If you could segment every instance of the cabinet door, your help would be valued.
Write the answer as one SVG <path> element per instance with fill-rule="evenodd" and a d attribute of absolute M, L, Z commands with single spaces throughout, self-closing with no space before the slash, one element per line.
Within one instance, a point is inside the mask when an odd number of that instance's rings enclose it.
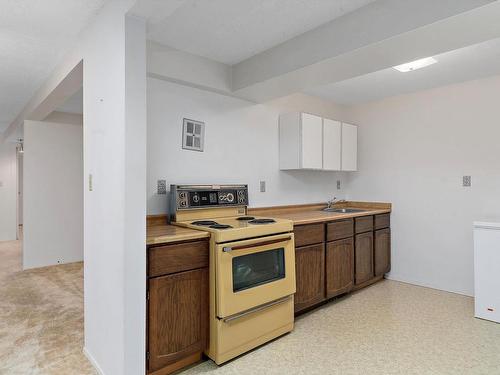
<path fill-rule="evenodd" d="M 373 278 L 374 276 L 373 253 L 373 232 L 369 232 L 365 233 L 359 234 L 355 236 L 355 281 L 356 285 L 361 284 Z"/>
<path fill-rule="evenodd" d="M 322 118 L 311 114 L 301 113 L 301 168 L 308 169 L 322 169 L 323 165 L 322 139 L 323 127 L 323 123 Z"/>
<path fill-rule="evenodd" d="M 354 282 L 354 238 L 348 238 L 346 239 L 340 240 L 328 243 L 326 247 L 326 292 L 327 298 L 329 298 L 348 292 L 352 289 Z"/>
<path fill-rule="evenodd" d="M 343 171 L 357 171 L 357 126 L 349 124 L 342 123 L 342 155 L 341 166 Z"/>
<path fill-rule="evenodd" d="M 296 248 L 295 256 L 296 266 L 296 293 L 294 298 L 295 306 L 295 312 L 297 312 L 314 305 L 324 300 L 325 296 L 324 271 L 325 267 L 325 253 L 323 244 L 308 246 Z"/>
<path fill-rule="evenodd" d="M 323 119 L 323 169 L 328 170 L 339 171 L 341 168 L 341 124 L 340 122 L 328 119 Z"/>
<path fill-rule="evenodd" d="M 375 231 L 375 245 L 374 252 L 375 272 L 375 276 L 380 276 L 390 271 L 391 263 L 390 264 L 391 254 L 391 237 L 390 228 Z"/>
<path fill-rule="evenodd" d="M 148 363 L 148 371 L 152 372 L 178 361 L 197 352 L 201 352 L 207 347 L 208 313 L 208 268 L 195 270 L 149 279 L 149 293 L 148 348 L 150 355 Z"/>

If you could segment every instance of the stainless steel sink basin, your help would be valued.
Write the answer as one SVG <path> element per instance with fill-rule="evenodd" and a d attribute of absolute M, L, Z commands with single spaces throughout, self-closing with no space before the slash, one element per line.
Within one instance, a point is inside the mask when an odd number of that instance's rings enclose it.
<path fill-rule="evenodd" d="M 347 208 L 325 208 L 322 210 L 327 212 L 342 213 L 357 213 L 363 212 L 367 211 L 363 209 Z"/>

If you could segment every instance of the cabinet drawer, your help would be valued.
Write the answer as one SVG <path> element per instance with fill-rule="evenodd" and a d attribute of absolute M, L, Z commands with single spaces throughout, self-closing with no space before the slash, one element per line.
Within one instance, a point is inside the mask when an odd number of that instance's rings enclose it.
<path fill-rule="evenodd" d="M 209 263 L 209 246 L 208 241 L 196 241 L 170 245 L 154 247 L 148 248 L 148 277 L 154 277 L 179 272 L 191 270 L 199 268 L 208 267 Z"/>
<path fill-rule="evenodd" d="M 375 229 L 379 229 L 388 228 L 390 227 L 390 213 L 386 214 L 375 215 Z"/>
<path fill-rule="evenodd" d="M 352 218 L 347 220 L 343 220 L 327 223 L 327 241 L 334 241 L 354 236 L 354 222 Z"/>
<path fill-rule="evenodd" d="M 294 227 L 295 245 L 297 247 L 321 243 L 324 242 L 324 226 L 323 222 L 318 224 L 309 224 L 296 226 Z"/>
<path fill-rule="evenodd" d="M 374 222 L 373 216 L 365 216 L 361 217 L 356 217 L 355 220 L 355 232 L 356 234 L 371 231 L 373 230 L 373 220 Z"/>

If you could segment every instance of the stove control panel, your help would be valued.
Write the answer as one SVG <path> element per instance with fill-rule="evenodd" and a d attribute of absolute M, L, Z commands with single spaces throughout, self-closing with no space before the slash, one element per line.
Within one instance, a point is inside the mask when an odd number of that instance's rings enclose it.
<path fill-rule="evenodd" d="M 180 210 L 186 209 L 207 208 L 230 206 L 248 206 L 248 185 L 171 185 L 171 209 Z"/>

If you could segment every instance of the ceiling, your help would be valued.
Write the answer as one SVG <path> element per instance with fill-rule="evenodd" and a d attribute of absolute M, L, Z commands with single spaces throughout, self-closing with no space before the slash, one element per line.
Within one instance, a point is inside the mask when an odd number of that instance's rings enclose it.
<path fill-rule="evenodd" d="M 4 131 L 15 118 L 54 68 L 81 31 L 97 13 L 107 0 L 45 0 L 41 1 L 25 0 L 0 0 L 0 133 Z"/>
<path fill-rule="evenodd" d="M 212 0 L 179 0 L 168 9 L 170 13 L 160 20 L 149 21 L 155 25 L 149 28 L 148 38 L 162 44 L 223 63 L 233 65 L 325 23 L 373 2 L 373 0 Z"/>
<path fill-rule="evenodd" d="M 359 104 L 384 98 L 466 81 L 500 74 L 500 38 L 433 56 L 439 61 L 435 64 L 415 71 L 404 73 L 399 72 L 392 68 L 382 70 L 343 81 L 306 90 L 305 93 L 333 101 L 339 104 L 352 105 Z"/>

